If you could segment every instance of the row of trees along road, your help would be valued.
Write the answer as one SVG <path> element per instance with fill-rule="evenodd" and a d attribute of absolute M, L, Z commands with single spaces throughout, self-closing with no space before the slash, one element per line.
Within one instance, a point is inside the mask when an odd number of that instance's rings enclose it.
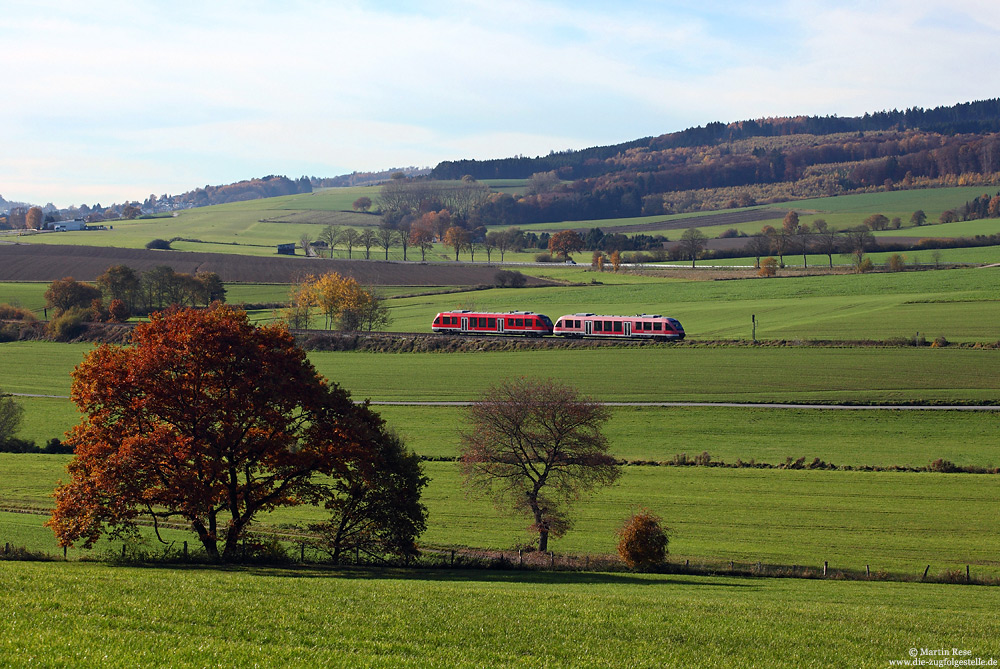
<path fill-rule="evenodd" d="M 218 304 L 204 310 L 172 308 L 135 327 L 130 346 L 103 345 L 90 352 L 72 373 L 71 397 L 83 415 L 66 440 L 76 453 L 68 468 L 70 480 L 55 489 L 56 506 L 48 522 L 62 546 L 93 546 L 104 533 L 119 539 L 137 536 L 143 519 L 151 522 L 157 538 L 161 522 L 182 520 L 190 525 L 210 558 L 225 561 L 237 560 L 258 515 L 282 507 L 307 504 L 325 507 L 330 517 L 309 527 L 317 545 L 337 561 L 347 552 L 362 552 L 376 557 L 416 555 L 416 540 L 426 525 L 426 510 L 419 497 L 427 482 L 417 458 L 366 403 L 355 404 L 347 391 L 319 376 L 287 330 L 279 325 L 256 328 L 243 312 Z M 461 466 L 470 491 L 490 496 L 499 508 L 530 515 L 543 552 L 550 536 L 559 537 L 571 526 L 567 504 L 589 490 L 615 482 L 621 473 L 602 431 L 609 410 L 556 381 L 519 378 L 497 384 L 469 409 L 468 431 L 462 433 Z"/>

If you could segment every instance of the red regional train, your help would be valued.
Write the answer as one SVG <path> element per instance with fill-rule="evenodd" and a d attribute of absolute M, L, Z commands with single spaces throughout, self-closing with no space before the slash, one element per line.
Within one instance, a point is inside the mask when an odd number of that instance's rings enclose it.
<path fill-rule="evenodd" d="M 678 320 L 657 314 L 653 315 L 647 314 L 630 316 L 599 315 L 591 313 L 578 313 L 561 317 L 556 323 L 553 329 L 555 335 L 567 337 L 599 337 L 668 340 L 683 340 L 686 333 Z"/>
<path fill-rule="evenodd" d="M 682 340 L 686 335 L 680 322 L 675 319 L 658 315 L 615 316 L 580 313 L 563 316 L 554 325 L 549 317 L 529 311 L 516 311 L 501 313 L 456 310 L 437 314 L 432 323 L 432 331 L 438 333 L 471 334 L 501 334 L 537 337 L 551 335 L 576 338 L 593 337 L 667 340 Z"/>
<path fill-rule="evenodd" d="M 439 333 L 474 334 L 505 334 L 535 337 L 553 334 L 553 325 L 551 319 L 545 315 L 526 311 L 515 311 L 502 313 L 476 312 L 465 310 L 438 313 L 432 324 L 432 331 Z"/>

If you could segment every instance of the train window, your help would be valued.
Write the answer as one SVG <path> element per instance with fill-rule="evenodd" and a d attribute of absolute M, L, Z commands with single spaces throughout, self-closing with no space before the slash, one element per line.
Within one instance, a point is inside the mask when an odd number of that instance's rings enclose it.
<path fill-rule="evenodd" d="M 654 322 L 652 325 L 654 331 L 661 331 L 663 325 L 659 322 Z"/>
<path fill-rule="evenodd" d="M 618 332 L 619 333 L 623 331 L 622 325 L 622 321 L 615 321 L 613 324 L 614 328 L 614 332 Z"/>
<path fill-rule="evenodd" d="M 515 319 L 515 326 L 518 327 L 523 327 L 523 319 L 517 318 L 519 319 Z"/>
<path fill-rule="evenodd" d="M 594 331 L 599 332 L 603 331 L 603 321 L 594 321 Z"/>
<path fill-rule="evenodd" d="M 491 329 L 495 329 L 496 327 L 496 319 L 494 318 L 489 318 L 487 321 L 488 325 L 486 326 Z"/>
<path fill-rule="evenodd" d="M 563 327 L 563 321 L 561 320 L 557 321 L 555 328 L 556 327 Z"/>
<path fill-rule="evenodd" d="M 604 321 L 604 331 L 607 332 L 611 332 L 612 330 L 612 322 L 610 321 Z"/>

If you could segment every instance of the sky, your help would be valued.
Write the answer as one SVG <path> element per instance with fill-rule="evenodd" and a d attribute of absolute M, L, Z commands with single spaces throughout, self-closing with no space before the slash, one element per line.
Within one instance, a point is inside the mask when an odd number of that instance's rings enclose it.
<path fill-rule="evenodd" d="M 773 116 L 816 115 L 854 116 L 881 110 L 948 105 L 1000 96 L 1000 3 L 990 0 L 733 1 L 577 0 L 338 1 L 298 0 L 118 0 L 1 0 L 0 5 L 0 197 L 37 204 L 111 204 L 272 174 L 322 176 L 409 166 L 432 167 L 443 160 L 500 158 L 612 144 L 700 125 Z"/>

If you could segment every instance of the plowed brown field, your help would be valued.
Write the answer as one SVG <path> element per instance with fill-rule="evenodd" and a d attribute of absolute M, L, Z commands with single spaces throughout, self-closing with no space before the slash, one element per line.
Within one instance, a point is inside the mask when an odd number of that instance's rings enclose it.
<path fill-rule="evenodd" d="M 207 253 L 77 246 L 13 244 L 0 243 L 0 281 L 49 281 L 70 276 L 78 280 L 92 281 L 110 266 L 123 264 L 143 272 L 157 266 L 166 265 L 181 273 L 216 272 L 224 282 L 267 283 L 292 283 L 308 275 L 334 271 L 353 278 L 366 285 L 457 286 L 493 284 L 498 267 L 439 263 L 427 264 L 379 261 L 341 260 L 295 257 L 258 257 Z M 549 282 L 527 276 L 528 285 L 542 285 Z"/>

